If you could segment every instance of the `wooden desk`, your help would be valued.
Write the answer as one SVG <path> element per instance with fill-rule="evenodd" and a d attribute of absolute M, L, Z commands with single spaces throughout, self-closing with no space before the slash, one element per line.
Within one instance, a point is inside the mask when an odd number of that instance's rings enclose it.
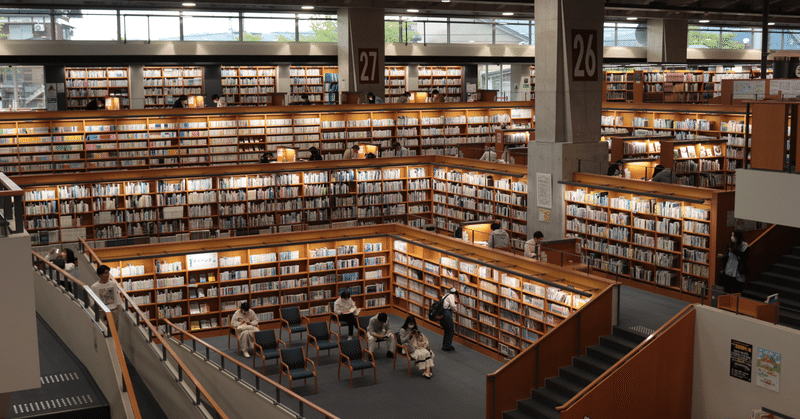
<path fill-rule="evenodd" d="M 723 295 L 718 297 L 718 308 L 773 323 L 777 323 L 779 310 L 779 303 L 777 302 L 770 304 L 749 299 L 743 298 L 739 295 Z"/>

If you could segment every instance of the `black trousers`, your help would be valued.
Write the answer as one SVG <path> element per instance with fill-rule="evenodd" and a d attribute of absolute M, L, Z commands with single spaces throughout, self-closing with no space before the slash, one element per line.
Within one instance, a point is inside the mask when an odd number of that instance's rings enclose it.
<path fill-rule="evenodd" d="M 743 292 L 744 283 L 739 281 L 734 277 L 732 277 L 724 273 L 720 273 L 720 282 L 723 286 L 728 294 L 734 294 Z"/>
<path fill-rule="evenodd" d="M 355 325 L 356 327 L 357 321 L 356 316 L 352 313 L 346 313 L 348 314 L 343 314 L 338 316 L 341 322 L 342 321 L 346 321 L 348 325 L 348 328 L 349 336 L 353 336 L 353 330 Z"/>

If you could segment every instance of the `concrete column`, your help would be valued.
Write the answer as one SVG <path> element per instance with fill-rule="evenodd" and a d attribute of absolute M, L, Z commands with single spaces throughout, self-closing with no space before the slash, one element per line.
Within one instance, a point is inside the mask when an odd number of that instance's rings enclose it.
<path fill-rule="evenodd" d="M 130 109 L 144 109 L 144 78 L 143 65 L 139 64 L 129 66 L 129 78 L 130 82 L 129 89 Z"/>
<path fill-rule="evenodd" d="M 647 61 L 651 63 L 686 63 L 687 57 L 688 27 L 688 21 L 675 19 L 670 20 L 660 19 L 649 19 L 647 23 Z"/>
<path fill-rule="evenodd" d="M 522 101 L 529 100 L 530 89 L 523 88 L 525 78 L 530 79 L 530 64 L 510 64 L 510 79 L 511 83 L 510 88 L 510 100 L 515 101 Z"/>
<path fill-rule="evenodd" d="M 338 56 L 339 88 L 340 92 L 359 92 L 363 104 L 369 91 L 377 96 L 385 100 L 384 77 L 385 60 L 384 19 L 384 9 L 351 9 L 343 8 L 338 10 Z M 368 71 L 362 72 L 361 60 L 366 60 Z M 359 52 L 370 52 L 363 57 L 359 57 Z M 365 81 L 372 77 L 373 81 Z"/>
<path fill-rule="evenodd" d="M 536 39 L 549 41 L 536 44 L 536 141 L 529 144 L 528 165 L 529 202 L 528 215 L 528 238 L 537 230 L 543 231 L 546 239 L 556 239 L 564 236 L 563 186 L 557 183 L 561 180 L 571 180 L 573 172 L 605 173 L 608 163 L 608 149 L 606 143 L 599 143 L 602 96 L 602 69 L 603 3 L 595 0 L 536 0 Z M 538 174 L 549 175 L 550 179 L 541 179 L 543 183 L 537 183 Z M 550 197 L 550 203 L 544 201 L 538 192 L 545 198 Z"/>
<path fill-rule="evenodd" d="M 205 107 L 214 107 L 216 106 L 211 99 L 214 94 L 222 96 L 222 86 L 221 65 L 204 65 L 204 91 Z"/>

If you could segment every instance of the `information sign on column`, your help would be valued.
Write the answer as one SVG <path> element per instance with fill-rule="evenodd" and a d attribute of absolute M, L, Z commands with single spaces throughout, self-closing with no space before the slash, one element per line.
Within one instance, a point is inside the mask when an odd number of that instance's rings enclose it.
<path fill-rule="evenodd" d="M 358 51 L 359 73 L 359 82 L 366 84 L 376 84 L 379 82 L 378 78 L 379 74 L 378 68 L 379 58 L 378 60 L 379 50 L 376 48 L 359 48 Z M 379 76 L 383 77 L 383 71 L 381 71 Z"/>
<path fill-rule="evenodd" d="M 597 81 L 599 72 L 598 55 L 598 34 L 596 30 L 581 30 L 573 29 L 571 42 L 572 52 L 572 70 L 571 72 L 573 81 Z"/>

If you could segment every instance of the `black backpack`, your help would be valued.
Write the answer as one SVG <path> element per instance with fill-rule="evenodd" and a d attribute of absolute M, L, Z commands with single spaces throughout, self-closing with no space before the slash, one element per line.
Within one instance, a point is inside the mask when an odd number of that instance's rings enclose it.
<path fill-rule="evenodd" d="M 428 314 L 428 319 L 432 321 L 439 321 L 444 315 L 445 310 L 444 307 L 444 301 L 450 293 L 446 293 L 441 299 L 432 303 L 429 309 Z"/>

